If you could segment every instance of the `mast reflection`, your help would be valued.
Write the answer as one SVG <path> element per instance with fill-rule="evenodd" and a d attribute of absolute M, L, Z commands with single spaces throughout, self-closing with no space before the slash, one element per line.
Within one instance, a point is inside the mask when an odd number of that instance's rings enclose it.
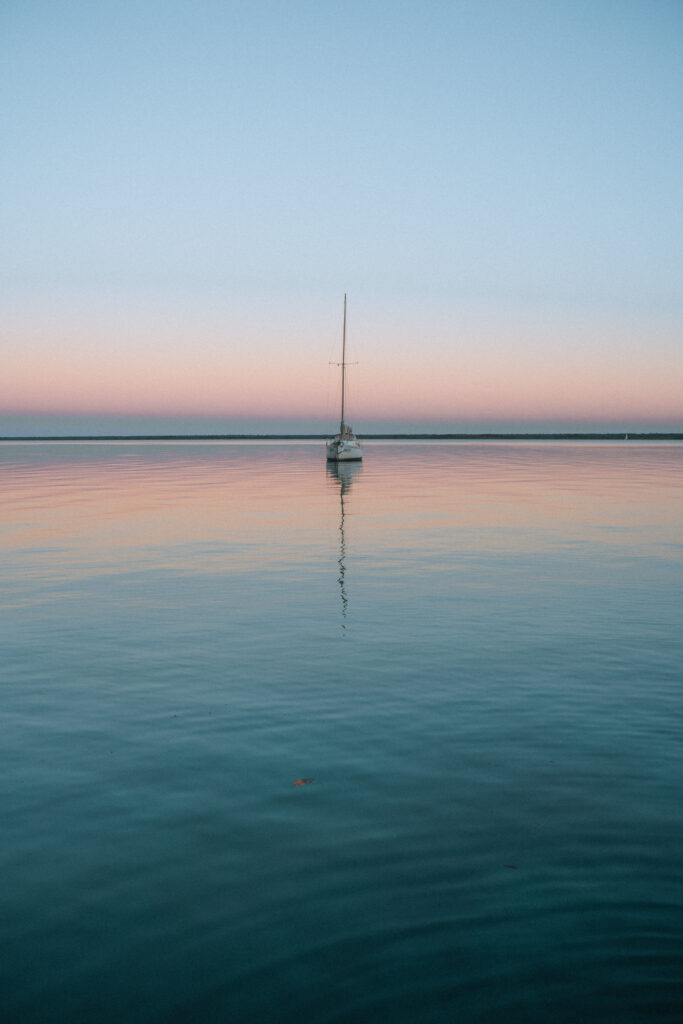
<path fill-rule="evenodd" d="M 362 462 L 326 462 L 326 475 L 339 484 L 340 506 L 339 538 L 338 579 L 342 611 L 342 618 L 341 627 L 345 631 L 348 606 L 348 598 L 346 588 L 346 554 L 345 527 L 345 497 L 350 490 L 353 481 L 362 471 Z"/>

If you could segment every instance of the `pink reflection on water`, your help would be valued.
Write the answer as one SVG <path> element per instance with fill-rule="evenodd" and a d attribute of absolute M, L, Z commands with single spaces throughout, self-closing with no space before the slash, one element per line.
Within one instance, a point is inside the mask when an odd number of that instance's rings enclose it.
<path fill-rule="evenodd" d="M 344 514 L 345 545 L 350 556 L 379 564 L 399 558 L 408 565 L 415 551 L 451 558 L 455 552 L 529 552 L 593 542 L 681 559 L 681 513 L 683 494 L 683 445 L 675 443 L 615 442 L 505 442 L 367 443 L 363 469 L 346 483 L 326 471 L 323 443 L 111 443 L 1 444 L 3 499 L 0 514 L 1 545 L 8 558 L 16 551 L 34 550 L 41 572 L 119 571 L 123 564 L 206 573 L 283 565 L 292 566 L 328 558 L 337 548 L 340 513 Z"/>

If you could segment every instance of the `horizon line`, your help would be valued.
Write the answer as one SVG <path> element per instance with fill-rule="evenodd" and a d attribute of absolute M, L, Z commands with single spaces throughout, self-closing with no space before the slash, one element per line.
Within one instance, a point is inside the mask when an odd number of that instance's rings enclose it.
<path fill-rule="evenodd" d="M 417 432 L 365 433 L 359 436 L 365 440 L 662 440 L 683 440 L 683 433 L 674 431 L 615 431 L 605 432 L 587 431 L 529 432 L 511 431 L 507 432 L 456 433 L 452 432 Z M 36 435 L 0 436 L 0 442 L 35 441 L 154 441 L 183 440 L 293 440 L 322 441 L 331 436 L 330 432 L 322 434 L 299 433 L 183 434 L 93 434 L 71 435 Z"/>

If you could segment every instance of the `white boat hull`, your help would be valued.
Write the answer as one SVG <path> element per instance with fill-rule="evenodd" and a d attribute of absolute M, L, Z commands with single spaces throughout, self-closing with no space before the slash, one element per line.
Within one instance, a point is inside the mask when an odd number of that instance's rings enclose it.
<path fill-rule="evenodd" d="M 362 448 L 355 438 L 346 440 L 342 440 L 336 438 L 327 443 L 327 460 L 336 462 L 349 461 L 357 461 L 363 458 Z"/>

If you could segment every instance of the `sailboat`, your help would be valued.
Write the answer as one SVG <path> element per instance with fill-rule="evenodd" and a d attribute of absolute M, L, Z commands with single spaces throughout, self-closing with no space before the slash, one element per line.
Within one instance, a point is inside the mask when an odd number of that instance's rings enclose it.
<path fill-rule="evenodd" d="M 352 431 L 352 427 L 344 422 L 345 379 L 346 363 L 345 359 L 346 337 L 346 317 L 347 297 L 345 293 L 344 300 L 342 354 L 341 369 L 342 378 L 341 399 L 341 412 L 339 433 L 332 439 L 327 442 L 327 460 L 338 462 L 342 461 L 361 460 L 363 456 L 361 446 Z"/>

